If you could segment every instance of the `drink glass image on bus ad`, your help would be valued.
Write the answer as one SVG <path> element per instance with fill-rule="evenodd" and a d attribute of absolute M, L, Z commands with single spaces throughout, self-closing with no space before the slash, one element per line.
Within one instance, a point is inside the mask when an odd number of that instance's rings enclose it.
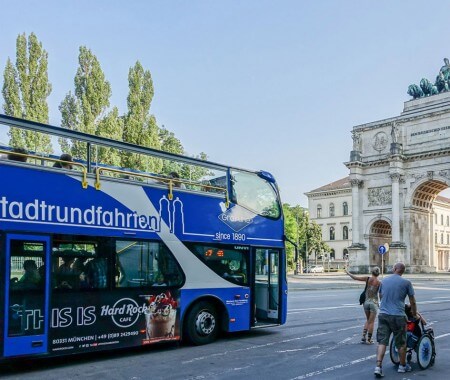
<path fill-rule="evenodd" d="M 148 301 L 149 303 L 149 308 L 145 311 L 146 325 L 146 339 L 151 340 L 165 338 L 175 338 L 176 318 L 178 302 L 173 299 L 169 291 L 151 296 Z"/>

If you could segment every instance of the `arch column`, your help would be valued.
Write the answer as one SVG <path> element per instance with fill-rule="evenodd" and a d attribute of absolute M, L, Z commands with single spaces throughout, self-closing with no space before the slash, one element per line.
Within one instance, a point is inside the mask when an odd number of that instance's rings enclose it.
<path fill-rule="evenodd" d="M 358 179 L 351 179 L 350 181 L 352 188 L 352 243 L 351 248 L 365 248 L 365 247 L 361 239 L 361 233 L 360 226 L 362 222 L 362 217 L 360 209 L 360 193 L 359 189 L 363 187 L 363 181 Z"/>
<path fill-rule="evenodd" d="M 404 245 L 400 241 L 400 195 L 399 191 L 400 173 L 391 173 L 390 176 L 392 183 L 392 242 L 392 246 L 399 245 Z"/>

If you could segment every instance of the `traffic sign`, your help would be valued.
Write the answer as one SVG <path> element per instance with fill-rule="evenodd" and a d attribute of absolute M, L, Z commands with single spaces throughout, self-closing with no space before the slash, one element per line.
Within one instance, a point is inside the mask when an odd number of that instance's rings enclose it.
<path fill-rule="evenodd" d="M 384 255 L 386 252 L 387 251 L 385 245 L 380 245 L 378 248 L 378 252 L 382 255 Z"/>

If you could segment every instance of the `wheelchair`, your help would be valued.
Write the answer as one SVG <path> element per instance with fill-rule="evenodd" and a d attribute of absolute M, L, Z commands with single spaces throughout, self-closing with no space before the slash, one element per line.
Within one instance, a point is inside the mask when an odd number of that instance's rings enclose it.
<path fill-rule="evenodd" d="M 417 356 L 417 363 L 421 369 L 426 369 L 434 364 L 436 353 L 434 341 L 434 333 L 431 327 L 426 328 L 420 320 L 415 322 L 408 322 L 407 331 L 407 350 L 406 357 L 407 363 L 411 363 L 413 352 L 416 352 Z M 393 336 L 391 336 L 390 343 L 390 357 L 392 362 L 397 365 L 400 363 L 399 354 L 394 342 Z"/>

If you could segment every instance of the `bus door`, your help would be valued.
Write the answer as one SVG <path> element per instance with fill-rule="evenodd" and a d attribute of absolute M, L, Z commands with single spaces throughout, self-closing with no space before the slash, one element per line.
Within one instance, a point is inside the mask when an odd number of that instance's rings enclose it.
<path fill-rule="evenodd" d="M 49 307 L 50 239 L 46 237 L 14 234 L 8 234 L 6 238 L 6 270 L 4 330 L 4 356 L 8 357 L 43 353 L 47 352 Z"/>
<path fill-rule="evenodd" d="M 254 326 L 259 326 L 267 324 L 275 324 L 280 323 L 280 310 L 279 306 L 280 292 L 280 249 L 271 249 L 257 248 L 255 254 L 254 271 L 255 275 L 254 280 Z"/>

